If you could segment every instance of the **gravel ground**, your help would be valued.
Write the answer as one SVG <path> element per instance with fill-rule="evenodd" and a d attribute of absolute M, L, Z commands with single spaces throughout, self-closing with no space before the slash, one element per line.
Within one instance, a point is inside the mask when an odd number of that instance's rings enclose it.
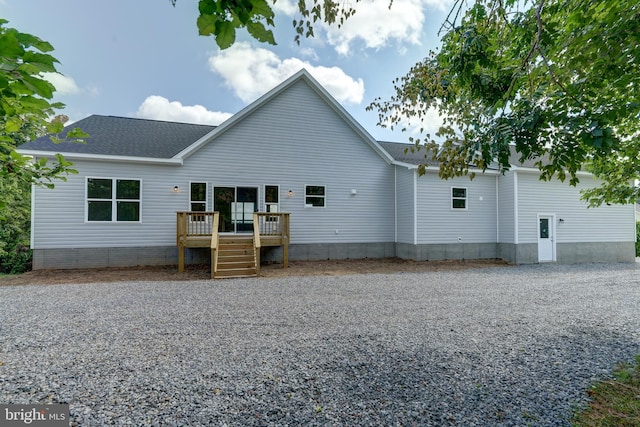
<path fill-rule="evenodd" d="M 585 403 L 585 391 L 593 381 L 606 377 L 618 362 L 631 362 L 640 351 L 640 269 L 634 264 L 561 266 L 542 265 L 417 273 L 293 277 L 183 282 L 138 282 L 0 287 L 0 403 L 70 403 L 72 425 L 219 425 L 278 426 L 282 425 L 565 426 L 574 407 Z"/>

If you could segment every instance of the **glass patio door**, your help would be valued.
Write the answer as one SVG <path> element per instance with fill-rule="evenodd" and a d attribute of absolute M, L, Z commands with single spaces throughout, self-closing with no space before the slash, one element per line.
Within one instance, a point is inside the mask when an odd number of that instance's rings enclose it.
<path fill-rule="evenodd" d="M 258 189 L 254 187 L 214 187 L 214 210 L 220 212 L 220 218 L 219 231 L 229 233 L 253 232 L 253 213 L 257 212 L 258 200 Z"/>

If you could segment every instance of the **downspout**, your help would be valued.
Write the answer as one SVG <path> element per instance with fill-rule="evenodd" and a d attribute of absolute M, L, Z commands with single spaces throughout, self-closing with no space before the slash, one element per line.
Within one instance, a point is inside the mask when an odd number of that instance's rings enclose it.
<path fill-rule="evenodd" d="M 500 222 L 499 217 L 500 213 L 499 204 L 499 175 L 496 175 L 495 185 L 496 203 L 496 243 L 500 243 Z"/>
<path fill-rule="evenodd" d="M 514 201 L 514 243 L 515 245 L 519 244 L 519 221 L 518 200 L 518 181 L 517 176 L 518 176 L 516 171 L 514 171 Z"/>
<path fill-rule="evenodd" d="M 30 247 L 33 251 L 34 248 L 35 240 L 34 234 L 35 236 L 35 197 L 36 185 L 32 183 L 31 188 L 31 205 L 30 220 L 31 224 L 30 229 Z"/>
<path fill-rule="evenodd" d="M 418 195 L 417 186 L 417 170 L 414 170 L 413 177 L 413 201 L 414 207 L 413 205 L 414 225 L 414 245 L 418 245 L 418 226 L 417 222 L 418 222 L 417 214 L 418 210 L 417 205 L 417 199 Z"/>
<path fill-rule="evenodd" d="M 398 240 L 398 213 L 397 194 L 398 190 L 397 181 L 397 165 L 394 165 L 394 242 L 397 246 Z"/>

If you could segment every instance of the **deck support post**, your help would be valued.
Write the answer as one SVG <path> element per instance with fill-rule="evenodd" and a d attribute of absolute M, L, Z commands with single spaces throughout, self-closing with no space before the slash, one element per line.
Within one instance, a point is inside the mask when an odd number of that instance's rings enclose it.
<path fill-rule="evenodd" d="M 178 247 L 178 252 L 179 250 L 178 257 L 178 268 L 180 273 L 184 272 L 184 267 L 185 249 L 184 245 L 180 244 Z"/>
<path fill-rule="evenodd" d="M 215 275 L 217 267 L 217 247 L 215 248 L 211 248 L 211 279 L 215 279 Z"/>
<path fill-rule="evenodd" d="M 288 243 L 283 246 L 283 268 L 288 268 Z"/>

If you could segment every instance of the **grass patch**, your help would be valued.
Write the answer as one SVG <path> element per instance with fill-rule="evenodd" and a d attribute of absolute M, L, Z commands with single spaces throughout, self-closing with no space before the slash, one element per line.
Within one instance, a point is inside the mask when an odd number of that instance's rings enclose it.
<path fill-rule="evenodd" d="M 622 364 L 614 370 L 614 378 L 597 383 L 588 390 L 591 400 L 588 407 L 575 414 L 571 421 L 573 426 L 588 427 L 592 426 L 605 427 L 635 427 L 640 426 L 640 354 L 636 359 L 636 365 Z"/>

